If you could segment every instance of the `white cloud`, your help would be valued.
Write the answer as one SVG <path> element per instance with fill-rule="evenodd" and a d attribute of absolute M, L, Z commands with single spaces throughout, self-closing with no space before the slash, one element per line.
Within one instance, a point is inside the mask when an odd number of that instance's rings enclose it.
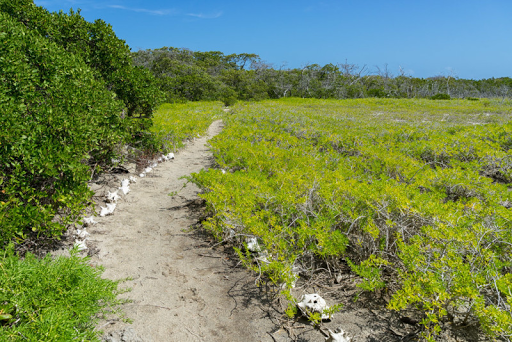
<path fill-rule="evenodd" d="M 216 11 L 218 12 L 208 13 L 188 13 L 187 15 L 189 16 L 198 18 L 203 19 L 213 19 L 218 18 L 223 15 L 223 12 L 221 11 Z"/>
<path fill-rule="evenodd" d="M 146 13 L 154 15 L 167 15 L 176 14 L 175 10 L 169 9 L 164 9 L 154 10 L 142 8 L 134 8 L 118 5 L 108 5 L 107 7 L 115 9 L 118 9 L 130 11 L 144 13 Z"/>

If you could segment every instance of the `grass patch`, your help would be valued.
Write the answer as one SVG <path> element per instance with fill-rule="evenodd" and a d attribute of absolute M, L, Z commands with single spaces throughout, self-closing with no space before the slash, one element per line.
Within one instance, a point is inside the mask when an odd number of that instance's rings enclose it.
<path fill-rule="evenodd" d="M 0 341 L 70 341 L 74 340 L 87 341 L 98 341 L 99 332 L 94 329 L 96 320 L 103 314 L 115 312 L 116 306 L 122 302 L 117 297 L 118 291 L 118 282 L 100 278 L 103 270 L 89 265 L 89 258 L 82 258 L 78 255 L 76 250 L 72 251 L 70 257 L 61 257 L 53 258 L 49 255 L 40 259 L 29 253 L 23 260 L 15 254 L 11 245 L 0 256 Z"/>
<path fill-rule="evenodd" d="M 151 130 L 162 143 L 165 150 L 175 151 L 181 148 L 185 145 L 186 140 L 204 135 L 213 121 L 224 117 L 223 104 L 220 102 L 204 102 L 176 103 L 170 104 L 168 103 L 162 104 L 154 114 L 153 123 Z"/>

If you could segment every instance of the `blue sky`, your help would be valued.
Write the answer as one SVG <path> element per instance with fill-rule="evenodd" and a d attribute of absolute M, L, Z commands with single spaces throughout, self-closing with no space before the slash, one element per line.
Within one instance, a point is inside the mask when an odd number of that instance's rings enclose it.
<path fill-rule="evenodd" d="M 79 9 L 87 21 L 102 19 L 111 24 L 118 36 L 126 41 L 133 51 L 171 46 L 201 51 L 221 51 L 226 54 L 235 53 L 255 53 L 276 68 L 282 67 L 295 68 L 315 63 L 320 64 L 347 62 L 367 67 L 370 73 L 387 64 L 393 74 L 398 74 L 400 67 L 409 75 L 416 77 L 448 75 L 471 79 L 512 76 L 512 0 L 344 0 L 332 1 L 278 0 L 270 1 L 196 0 L 186 1 L 92 0 L 36 0 L 35 3 L 51 11 Z"/>

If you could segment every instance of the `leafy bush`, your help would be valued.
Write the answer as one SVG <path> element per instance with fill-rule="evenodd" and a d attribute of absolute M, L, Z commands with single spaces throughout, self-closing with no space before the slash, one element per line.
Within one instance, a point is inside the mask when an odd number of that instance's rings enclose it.
<path fill-rule="evenodd" d="M 439 93 L 430 97 L 431 100 L 450 100 L 451 98 L 451 96 L 447 94 L 443 93 Z"/>
<path fill-rule="evenodd" d="M 0 13 L 0 35 L 2 42 L 0 46 L 0 69 L 2 73 L 0 77 L 0 125 L 2 129 L 0 136 L 0 217 L 2 224 L 0 235 L 0 245 L 14 238 L 19 241 L 25 238 L 29 232 L 57 237 L 68 222 L 75 220 L 88 203 L 91 193 L 87 186 L 90 175 L 90 163 L 103 164 L 108 163 L 117 145 L 125 139 L 126 133 L 125 124 L 120 117 L 123 106 L 121 102 L 115 100 L 102 81 L 95 78 L 94 74 L 80 58 L 66 52 L 60 47 L 26 28 L 4 13 Z"/>
<path fill-rule="evenodd" d="M 0 0 L 0 11 L 10 16 L 17 22 L 22 24 L 30 31 L 59 46 L 69 53 L 79 57 L 94 71 L 96 78 L 101 79 L 105 82 L 105 87 L 116 93 L 118 99 L 124 103 L 128 111 L 128 116 L 138 113 L 150 117 L 153 108 L 157 106 L 162 98 L 162 94 L 158 89 L 155 78 L 145 69 L 133 66 L 130 49 L 125 42 L 117 37 L 111 25 L 99 19 L 92 23 L 87 21 L 77 12 L 71 11 L 67 13 L 61 12 L 51 13 L 41 7 L 35 5 L 32 0 Z"/>
<path fill-rule="evenodd" d="M 116 299 L 118 283 L 113 281 L 101 278 L 102 269 L 89 266 L 87 258 L 80 258 L 75 251 L 69 257 L 60 257 L 53 260 L 49 255 L 41 260 L 28 253 L 24 259 L 19 258 L 14 254 L 12 245 L 0 254 L 1 275 L 0 280 L 0 341 L 17 341 L 21 340 L 38 341 L 69 341 L 76 340 L 87 341 L 98 340 L 99 331 L 95 331 L 94 324 L 100 313 L 111 313 L 120 302 Z"/>
<path fill-rule="evenodd" d="M 21 242 L 29 236 L 59 237 L 67 224 L 78 219 L 88 204 L 92 193 L 86 185 L 92 172 L 109 165 L 120 145 L 126 142 L 147 146 L 140 149 L 154 149 L 158 143 L 147 132 L 151 124 L 152 111 L 161 97 L 148 70 L 132 66 L 130 51 L 125 42 L 116 37 L 111 26 L 100 20 L 93 23 L 86 22 L 78 13 L 50 13 L 29 0 L 0 1 L 0 71 L 0 125 L 2 129 L 0 139 L 0 247 L 10 241 Z M 124 116 L 133 117 L 135 113 L 141 114 L 132 120 Z"/>

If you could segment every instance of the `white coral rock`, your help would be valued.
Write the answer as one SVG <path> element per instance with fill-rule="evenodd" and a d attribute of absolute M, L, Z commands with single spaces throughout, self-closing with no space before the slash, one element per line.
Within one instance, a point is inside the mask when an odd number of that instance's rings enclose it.
<path fill-rule="evenodd" d="M 170 153 L 165 156 L 169 159 L 174 159 L 175 158 L 174 153 Z"/>
<path fill-rule="evenodd" d="M 123 186 L 119 188 L 123 193 L 125 195 L 129 193 L 130 191 L 130 189 L 128 185 L 124 186 L 123 184 Z"/>
<path fill-rule="evenodd" d="M 338 328 L 333 332 L 332 330 L 328 329 L 329 336 L 324 340 L 327 342 L 349 342 L 353 339 L 343 330 L 344 329 Z"/>
<path fill-rule="evenodd" d="M 130 182 L 130 180 L 128 179 L 123 179 L 121 182 L 121 187 L 124 187 L 129 186 Z"/>
<path fill-rule="evenodd" d="M 145 169 L 144 172 L 147 173 L 151 172 L 153 170 L 151 169 L 153 168 L 149 167 Z"/>
<path fill-rule="evenodd" d="M 137 182 L 137 178 L 134 176 L 130 176 L 129 179 L 130 183 L 135 183 Z"/>
<path fill-rule="evenodd" d="M 320 313 L 322 319 L 329 319 L 329 315 L 323 314 L 323 310 L 328 309 L 326 302 L 322 297 L 317 294 L 305 294 L 297 305 L 305 317 L 309 317 L 310 313 Z"/>
<path fill-rule="evenodd" d="M 94 219 L 93 217 L 83 218 L 83 223 L 84 227 L 91 226 L 97 223 Z"/>
<path fill-rule="evenodd" d="M 140 179 L 141 178 L 144 178 L 146 174 L 145 173 L 144 171 L 143 173 L 139 174 Z"/>
<path fill-rule="evenodd" d="M 101 209 L 100 216 L 103 217 L 111 214 L 114 212 L 116 205 L 115 203 L 107 203 L 106 205 L 106 209 L 105 207 L 100 207 Z"/>
<path fill-rule="evenodd" d="M 246 239 L 247 247 L 247 249 L 251 252 L 261 252 L 262 249 L 261 248 L 258 242 L 256 237 L 251 237 Z"/>
<path fill-rule="evenodd" d="M 83 239 L 87 238 L 87 236 L 91 235 L 87 232 L 85 228 L 83 229 L 77 229 L 75 234 L 78 238 Z"/>
<path fill-rule="evenodd" d="M 85 240 L 75 240 L 74 247 L 78 247 L 76 248 L 80 251 L 87 250 L 88 248 L 86 244 Z"/>
<path fill-rule="evenodd" d="M 106 198 L 107 202 L 112 203 L 113 203 L 120 199 L 120 197 L 117 193 L 117 191 L 116 191 L 112 193 L 109 191 L 106 196 Z"/>

